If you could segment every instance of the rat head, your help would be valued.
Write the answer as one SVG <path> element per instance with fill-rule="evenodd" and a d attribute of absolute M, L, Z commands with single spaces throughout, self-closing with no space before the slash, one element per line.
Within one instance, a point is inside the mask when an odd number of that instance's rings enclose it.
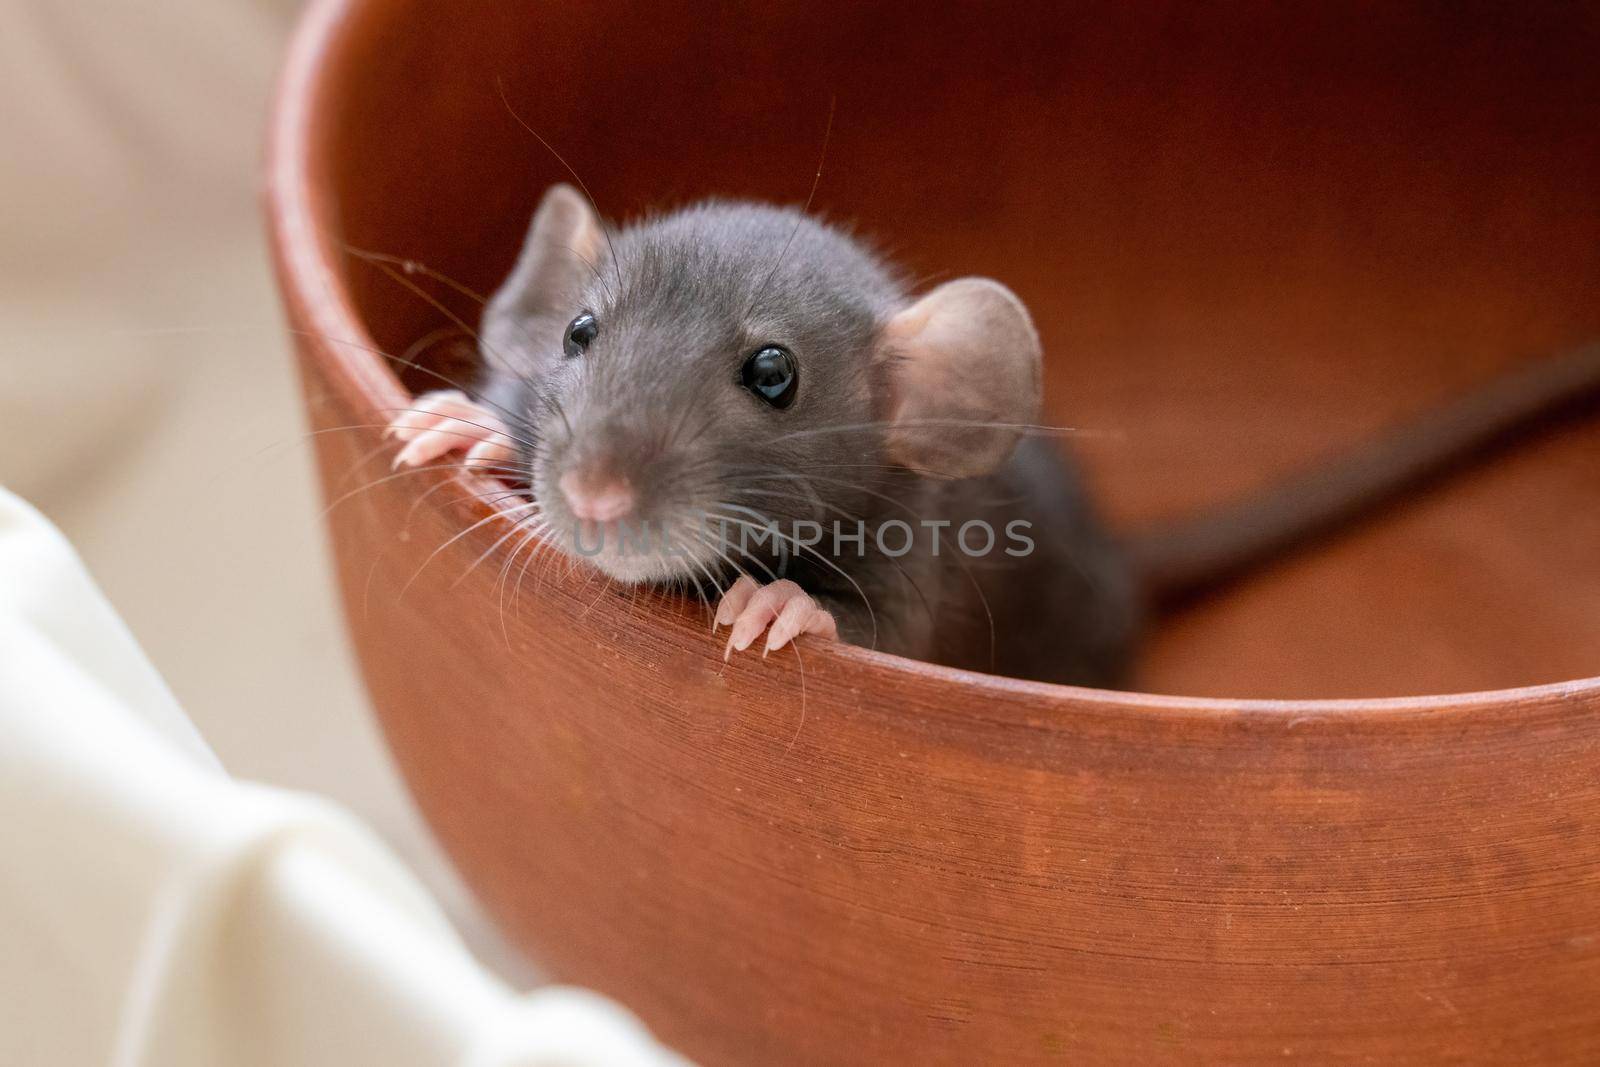
<path fill-rule="evenodd" d="M 516 268 L 486 309 L 483 332 L 486 360 L 515 366 L 521 384 L 517 406 L 537 442 L 526 451 L 531 483 L 556 545 L 627 581 L 691 580 L 724 572 L 792 535 L 797 523 L 854 522 L 882 511 L 883 487 L 897 476 L 967 477 L 987 473 L 1009 456 L 1021 424 L 1033 421 L 1040 396 L 1040 346 L 1025 309 L 1005 287 L 979 278 L 946 283 L 919 299 L 908 299 L 888 271 L 856 241 L 795 211 L 745 203 L 712 202 L 644 221 L 608 237 L 586 200 L 566 185 L 549 190 L 536 213 Z"/>

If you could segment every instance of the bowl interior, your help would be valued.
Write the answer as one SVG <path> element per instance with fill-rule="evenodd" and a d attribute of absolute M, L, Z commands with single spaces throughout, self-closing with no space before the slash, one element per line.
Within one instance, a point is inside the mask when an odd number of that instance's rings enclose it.
<path fill-rule="evenodd" d="M 339 115 L 332 116 L 328 144 L 334 226 L 350 245 L 416 260 L 481 293 L 501 281 L 541 190 L 568 172 L 524 123 L 562 154 L 612 218 L 714 194 L 803 201 L 816 171 L 831 100 L 838 108 L 814 210 L 857 226 L 919 278 L 990 274 L 1015 289 L 1033 310 L 1046 344 L 1050 419 L 1068 427 L 1109 517 L 1123 529 L 1226 499 L 1365 437 L 1513 364 L 1600 335 L 1600 126 L 1593 121 L 1600 85 L 1595 20 L 1577 11 L 1465 18 L 1442 8 L 1291 11 L 1258 4 L 1185 14 L 1144 5 L 910 10 L 811 1 L 740 12 L 615 3 L 367 5 Z M 1380 696 L 1487 689 L 1586 677 L 1600 672 L 1600 417 L 1567 421 L 1340 538 L 1273 566 L 1155 625 L 1141 686 L 1154 692 L 1263 697 Z M 376 343 L 397 354 L 451 320 L 438 306 L 353 258 L 347 280 Z M 432 285 L 449 312 L 473 322 L 473 302 Z"/>

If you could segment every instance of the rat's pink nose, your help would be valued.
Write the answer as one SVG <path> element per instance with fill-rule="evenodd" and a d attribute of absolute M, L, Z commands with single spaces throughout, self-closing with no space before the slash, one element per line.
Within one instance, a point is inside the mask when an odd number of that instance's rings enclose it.
<path fill-rule="evenodd" d="M 597 476 L 590 472 L 573 470 L 563 474 L 557 483 L 575 517 L 596 522 L 609 522 L 623 518 L 632 510 L 634 503 L 633 491 L 624 480 L 611 476 Z"/>

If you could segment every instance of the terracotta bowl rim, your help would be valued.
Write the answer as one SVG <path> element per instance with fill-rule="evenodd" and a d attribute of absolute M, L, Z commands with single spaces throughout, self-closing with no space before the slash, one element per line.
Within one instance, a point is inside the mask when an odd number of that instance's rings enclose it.
<path fill-rule="evenodd" d="M 316 211 L 318 167 L 314 116 L 339 90 L 335 77 L 343 28 L 368 0 L 315 0 L 305 9 L 293 36 L 274 97 L 268 130 L 264 203 L 269 242 L 285 306 L 298 309 L 312 325 L 303 339 L 348 403 L 374 419 L 409 402 L 410 395 L 382 358 L 341 277 L 340 254 Z M 1600 676 L 1500 689 L 1408 696 L 1361 698 L 1248 698 L 1200 697 L 1085 688 L 1029 681 L 942 666 L 856 646 L 836 645 L 811 653 L 817 660 L 854 660 L 867 678 L 889 680 L 898 675 L 939 682 L 977 698 L 1007 698 L 1039 710 L 1067 711 L 1086 708 L 1181 717 L 1231 716 L 1243 712 L 1290 717 L 1337 714 L 1383 719 L 1521 706 L 1582 697 L 1600 698 Z M 452 477 L 471 494 L 484 517 L 502 509 L 483 498 L 500 484 L 465 473 Z"/>

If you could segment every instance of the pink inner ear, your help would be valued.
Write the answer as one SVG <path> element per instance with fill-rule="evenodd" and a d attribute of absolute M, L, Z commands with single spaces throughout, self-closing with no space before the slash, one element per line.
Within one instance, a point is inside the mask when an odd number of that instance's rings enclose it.
<path fill-rule="evenodd" d="M 1041 396 L 1041 355 L 1036 334 L 1025 308 L 1009 290 L 987 279 L 969 278 L 943 284 L 895 316 L 884 329 L 884 343 L 889 381 L 889 420 L 898 423 L 888 434 L 888 448 L 894 460 L 908 467 L 960 477 L 987 473 L 1006 459 L 1020 434 L 1015 427 L 1035 420 Z"/>
<path fill-rule="evenodd" d="M 591 265 L 598 264 L 603 249 L 602 236 L 598 220 L 586 205 L 582 221 L 571 238 L 570 245 L 574 252 Z"/>
<path fill-rule="evenodd" d="M 551 187 L 546 193 L 543 208 L 550 212 L 548 229 L 538 236 L 554 247 L 569 250 L 590 263 L 596 262 L 601 249 L 601 236 L 599 222 L 585 194 L 572 186 L 563 183 Z"/>

